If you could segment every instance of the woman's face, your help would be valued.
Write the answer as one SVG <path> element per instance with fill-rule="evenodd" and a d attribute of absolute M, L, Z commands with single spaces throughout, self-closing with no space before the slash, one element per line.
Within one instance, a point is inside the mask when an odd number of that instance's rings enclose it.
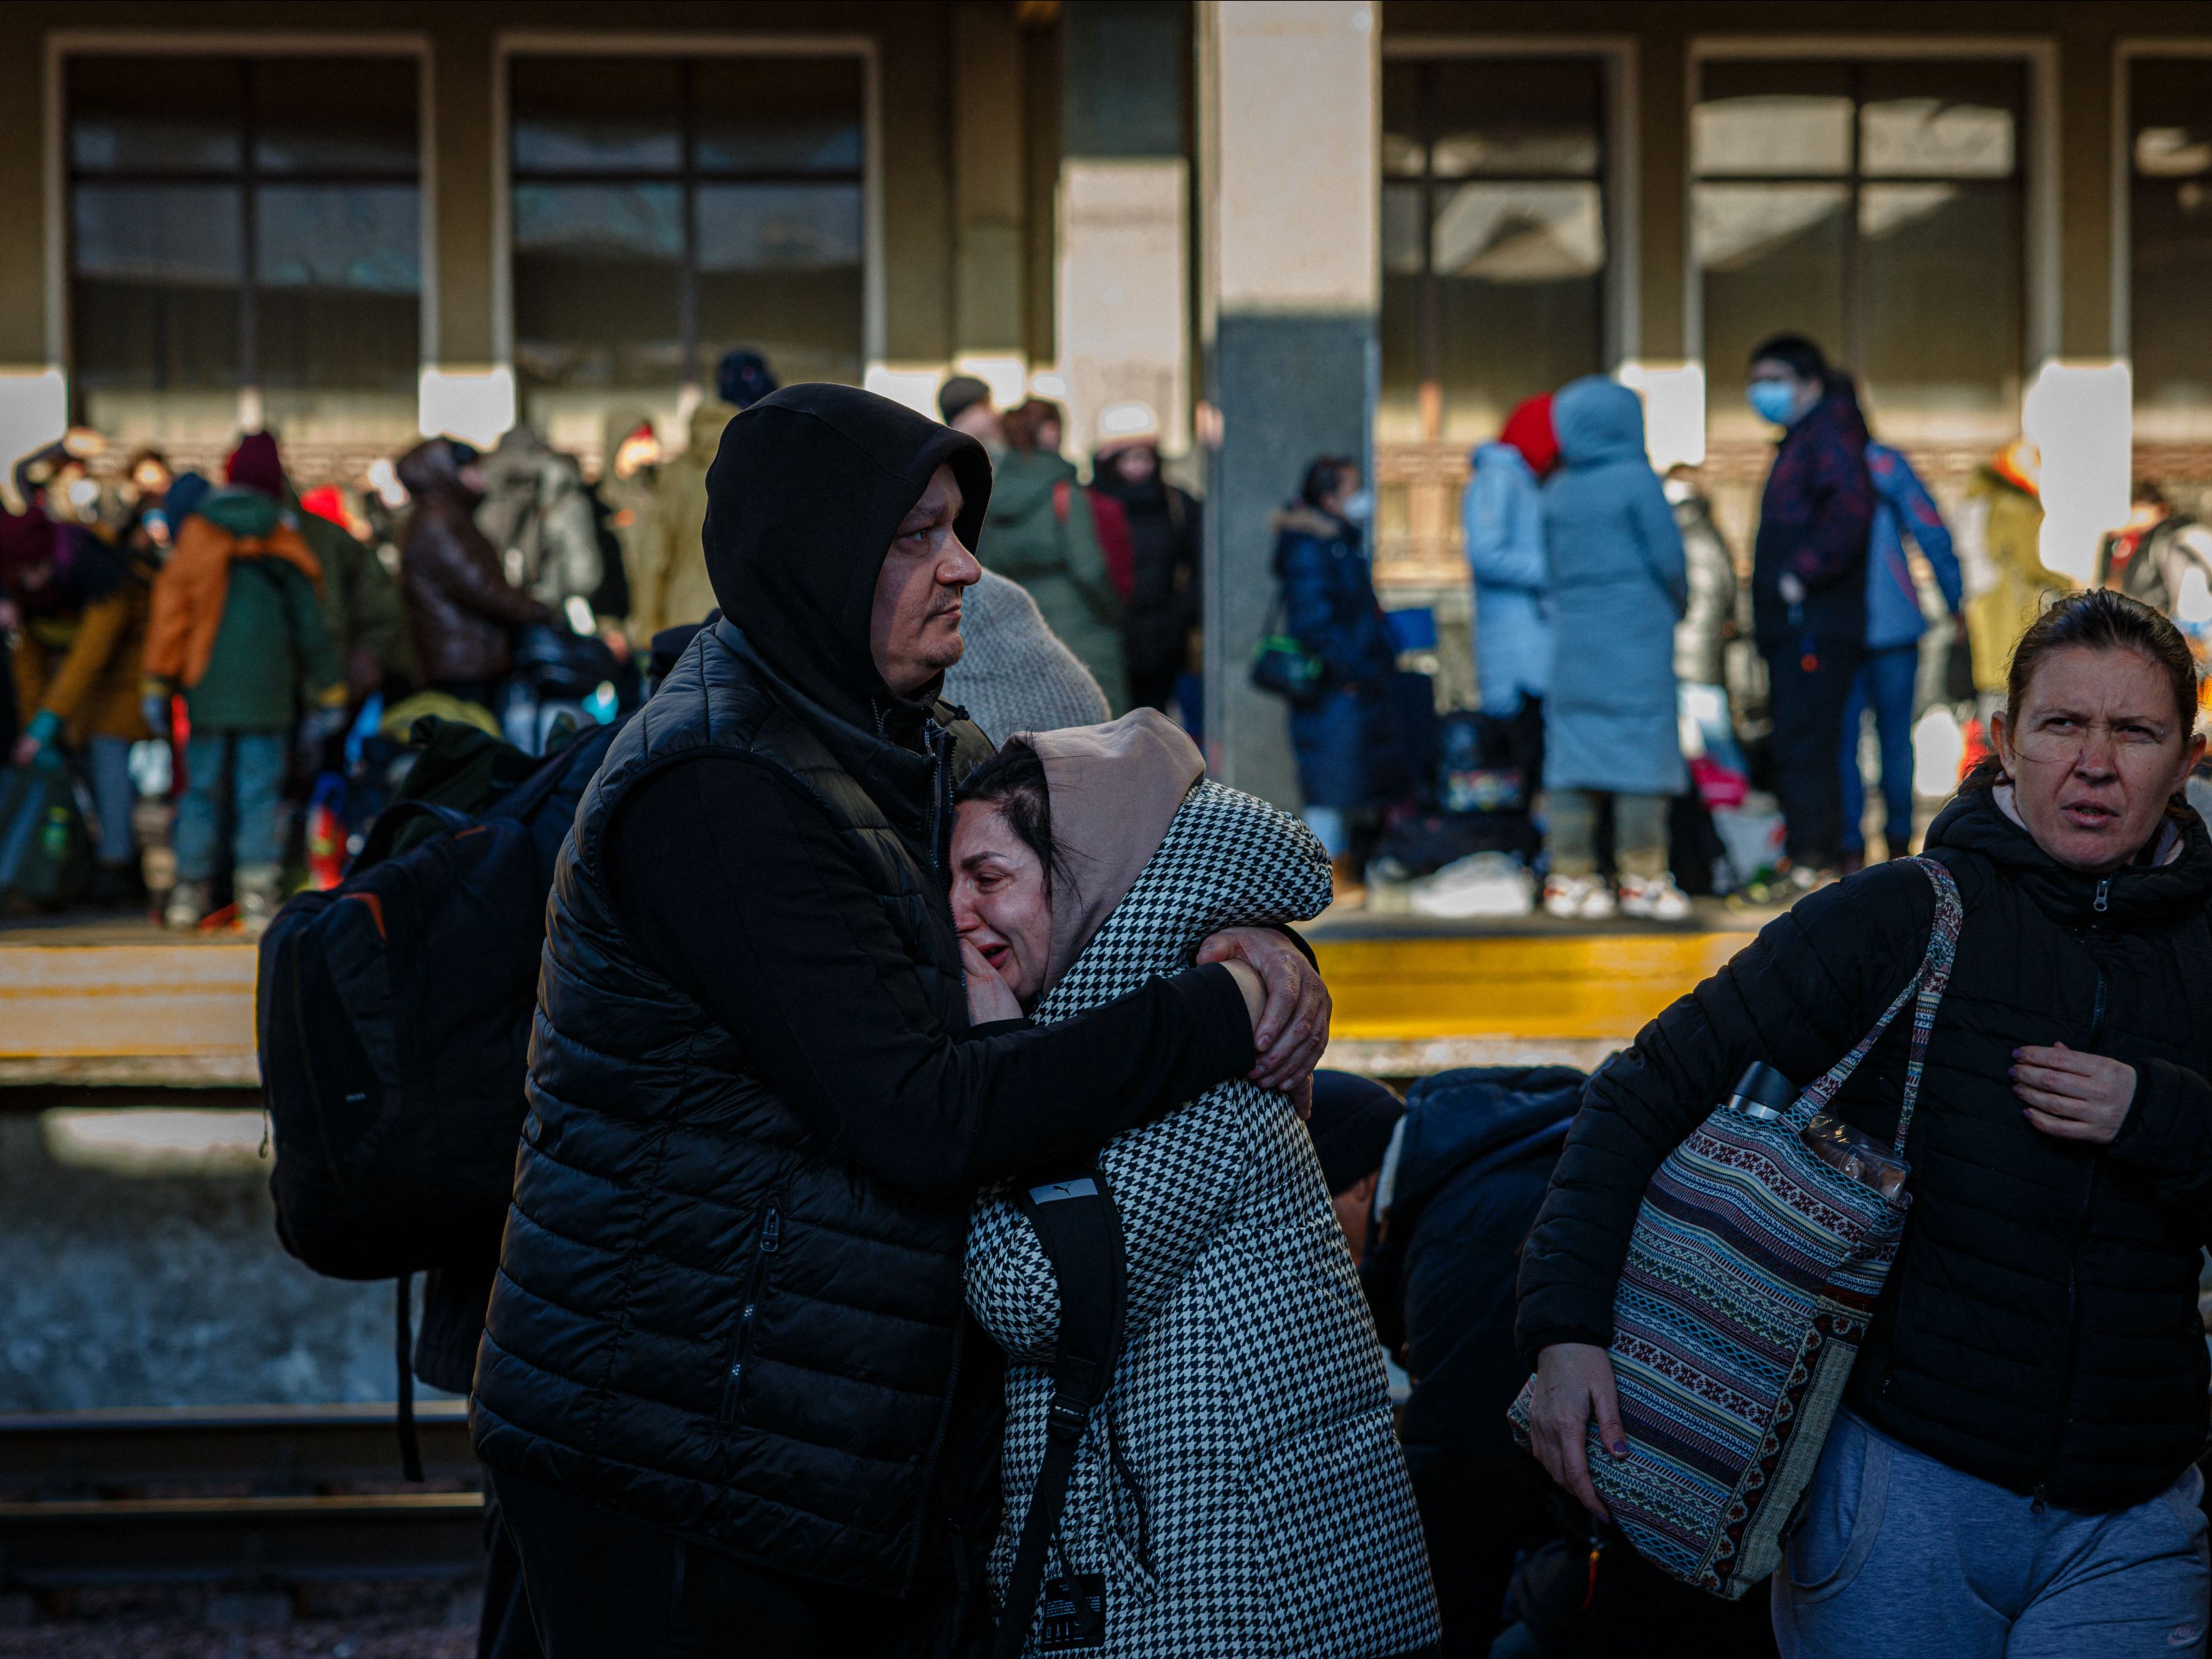
<path fill-rule="evenodd" d="M 2073 647 L 2054 652 L 2039 665 L 2027 689 L 2016 727 L 2001 713 L 1993 722 L 1993 737 L 2000 760 L 2015 787 L 2015 804 L 2022 822 L 2040 848 L 2063 866 L 2089 873 L 2105 873 L 2128 861 L 2149 841 L 2171 797 L 2180 790 L 2205 745 L 2179 714 L 2166 676 L 2149 659 L 2134 650 Z"/>
<path fill-rule="evenodd" d="M 1042 990 L 1049 962 L 1052 932 L 1051 902 L 1039 857 L 1010 829 L 996 803 L 969 801 L 958 806 L 951 846 L 953 878 L 950 898 L 957 930 L 963 939 L 975 945 L 1025 1009 L 1032 1005 Z"/>

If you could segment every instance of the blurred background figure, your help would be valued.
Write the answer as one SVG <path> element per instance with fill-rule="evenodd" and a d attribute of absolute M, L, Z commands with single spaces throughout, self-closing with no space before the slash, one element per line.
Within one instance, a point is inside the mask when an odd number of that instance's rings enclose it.
<path fill-rule="evenodd" d="M 325 499 L 324 511 L 313 510 L 287 475 L 284 496 L 295 526 L 320 567 L 323 611 L 326 630 L 337 655 L 353 706 L 358 707 L 371 695 L 380 692 L 388 704 L 408 696 L 419 675 L 404 602 L 395 576 L 345 521 L 338 491 L 327 486 L 309 494 Z"/>
<path fill-rule="evenodd" d="M 173 929 L 195 929 L 207 913 L 228 822 L 239 921 L 252 933 L 264 928 L 282 898 L 283 827 L 281 803 L 294 728 L 304 710 L 334 711 L 342 722 L 347 686 L 323 618 L 320 568 L 283 507 L 288 488 L 273 438 L 249 433 L 227 460 L 225 485 L 186 505 L 188 476 L 172 487 L 169 499 L 184 515 L 174 529 L 174 551 L 155 581 L 144 655 L 144 714 L 148 726 L 167 735 L 171 697 L 181 691 L 191 726 L 185 751 L 187 788 L 178 809 L 173 836 L 178 877 L 163 918 Z"/>
<path fill-rule="evenodd" d="M 706 477 L 727 423 L 738 411 L 730 404 L 708 399 L 690 414 L 686 449 L 661 465 L 653 489 L 650 510 L 638 538 L 637 558 L 631 584 L 629 628 L 631 641 L 641 648 L 648 645 L 653 635 L 672 626 L 701 622 L 717 605 L 707 570 L 702 538 L 707 508 Z"/>
<path fill-rule="evenodd" d="M 999 422 L 1005 447 L 993 457 L 992 493 L 977 554 L 985 567 L 1026 587 L 1050 630 L 1076 655 L 1103 690 L 1115 714 L 1127 711 L 1128 693 L 1121 638 L 1121 605 L 1103 552 L 1091 503 L 1072 465 L 1040 442 L 1040 433 L 1058 421 L 1054 405 L 1032 399 Z M 971 402 L 958 408 L 963 416 L 978 406 Z"/>
<path fill-rule="evenodd" d="M 989 386 L 979 378 L 957 374 L 946 380 L 937 392 L 941 419 L 947 425 L 977 440 L 991 453 L 994 464 L 1005 445 L 1000 418 L 994 406 Z"/>
<path fill-rule="evenodd" d="M 1785 817 L 1789 877 L 1800 891 L 1832 877 L 1841 862 L 1843 712 L 1864 645 L 1866 556 L 1875 495 L 1863 456 L 1869 436 L 1849 378 L 1831 369 L 1819 347 L 1803 336 L 1786 333 L 1767 340 L 1752 352 L 1746 398 L 1759 417 L 1784 428 L 1762 495 L 1753 559 L 1754 625 L 1759 648 L 1768 665 L 1773 783 Z"/>
<path fill-rule="evenodd" d="M 1118 506 L 1126 523 L 1131 556 L 1129 580 L 1124 598 L 1122 642 L 1131 704 L 1169 711 L 1176 702 L 1178 680 L 1192 669 L 1194 635 L 1200 623 L 1200 510 L 1198 501 L 1161 476 L 1158 418 L 1146 404 L 1110 404 L 1100 413 L 1101 442 L 1094 453 L 1091 490 Z"/>
<path fill-rule="evenodd" d="M 1359 871 L 1399 765 L 1391 695 L 1397 648 L 1375 592 L 1370 564 L 1352 511 L 1362 491 L 1359 468 L 1346 458 L 1324 455 L 1307 466 L 1296 501 L 1273 518 L 1274 568 L 1285 632 L 1320 667 L 1319 678 L 1306 697 L 1292 703 L 1289 718 L 1306 823 L 1322 842 L 1334 864 L 1337 902 L 1355 905 L 1364 901 Z"/>
<path fill-rule="evenodd" d="M 547 606 L 509 585 L 499 555 L 476 524 L 475 511 L 482 499 L 481 476 L 472 447 L 441 436 L 417 445 L 401 459 L 396 470 L 411 500 L 402 556 L 401 584 L 422 679 L 428 687 L 490 710 L 495 687 L 512 665 L 514 630 L 551 620 Z"/>
<path fill-rule="evenodd" d="M 761 355 L 750 349 L 738 349 L 726 352 L 717 365 L 716 393 L 720 400 L 740 412 L 778 389 L 779 382 Z"/>
<path fill-rule="evenodd" d="M 1919 550 L 1933 574 L 1947 611 L 1956 620 L 1963 600 L 1962 578 L 1950 535 L 1931 496 L 1901 452 L 1871 441 L 1864 453 L 1876 500 L 1869 548 L 1864 652 L 1844 706 L 1841 747 L 1841 852 L 1845 872 L 1865 862 L 1865 782 L 1860 759 L 1862 729 L 1868 712 L 1873 714 L 1879 751 L 1886 856 L 1905 856 L 1913 834 L 1914 734 L 1922 638 L 1928 628 L 1920 589 L 1905 547 L 1907 539 Z"/>
<path fill-rule="evenodd" d="M 484 493 L 476 514 L 477 526 L 499 553 L 507 580 L 582 634 L 593 631 L 592 604 L 604 575 L 597 530 L 579 467 L 573 459 L 553 450 L 530 428 L 520 425 L 507 430 L 480 464 Z"/>
<path fill-rule="evenodd" d="M 1496 440 L 1476 447 L 1462 509 L 1466 552 L 1474 582 L 1475 657 L 1481 712 L 1508 734 L 1511 765 L 1522 774 L 1524 799 L 1532 799 L 1542 786 L 1543 710 L 1553 650 L 1547 599 L 1541 482 L 1557 465 L 1559 452 L 1552 419 L 1552 397 L 1546 394 L 1524 400 L 1512 410 Z"/>
<path fill-rule="evenodd" d="M 1682 544 L 1662 488 L 1646 458 L 1643 404 L 1635 392 L 1603 376 L 1572 381 L 1553 401 L 1560 465 L 1543 486 L 1544 527 L 1553 649 L 1545 711 L 1545 811 L 1551 866 L 1543 893 L 1546 910 L 1559 917 L 1602 918 L 1615 913 L 1615 890 L 1599 872 L 1596 834 L 1601 803 L 1612 799 L 1619 908 L 1632 915 L 1676 921 L 1688 914 L 1688 902 L 1669 874 L 1668 801 L 1689 786 L 1680 748 L 1674 664 L 1675 628 L 1688 603 Z"/>
<path fill-rule="evenodd" d="M 620 619 L 626 627 L 635 608 L 644 529 L 650 513 L 662 451 L 650 413 L 637 405 L 617 405 L 604 416 L 599 475 L 587 485 L 608 579 L 594 607 L 604 621 Z M 611 583 L 619 577 L 619 593 L 612 592 Z"/>
<path fill-rule="evenodd" d="M 2133 488 L 2130 517 L 2122 527 L 2101 538 L 2092 586 L 2118 590 L 2178 621 L 2203 622 L 2204 617 L 2184 617 L 2183 586 L 2192 572 L 2201 579 L 2212 582 L 2212 529 L 2173 508 L 2156 483 L 2141 479 Z"/>
<path fill-rule="evenodd" d="M 1978 506 L 1981 532 L 1978 543 L 1967 546 L 1974 568 L 1967 569 L 1966 611 L 1978 721 L 1986 729 L 1990 714 L 2004 707 L 2013 652 L 2020 638 L 2054 597 L 2074 591 L 2075 581 L 2043 564 L 2039 546 L 2044 513 L 2039 493 L 2039 459 L 2033 447 L 2022 438 L 2001 451 L 1977 471 L 1966 491 Z"/>

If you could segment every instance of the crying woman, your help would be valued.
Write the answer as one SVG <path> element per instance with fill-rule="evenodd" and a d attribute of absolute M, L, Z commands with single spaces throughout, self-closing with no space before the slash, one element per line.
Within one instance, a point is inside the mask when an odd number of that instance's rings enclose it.
<path fill-rule="evenodd" d="M 1127 1296 L 1121 1363 L 1085 1433 L 1050 1559 L 1054 1575 L 1103 1579 L 1106 1655 L 1336 1653 L 1373 1659 L 1429 1651 L 1438 1627 L 1419 1521 L 1395 1437 L 1381 1351 L 1309 1139 L 1289 1098 L 1239 1079 L 1117 1138 L 1099 1153 L 1125 1235 Z M 1143 708 L 1109 725 L 1016 738 L 966 780 L 958 794 L 952 898 L 974 1024 L 1063 1019 L 1190 965 L 1200 940 L 1224 926 L 1284 924 L 1316 915 L 1329 899 L 1329 863 L 1309 830 L 1264 802 L 1207 781 L 1191 740 L 1158 713 Z M 1059 1308 L 1055 1279 L 1030 1222 L 1004 1196 L 986 1196 L 975 1214 L 965 1271 L 969 1306 L 1009 1355 L 1003 1520 L 991 1565 L 1001 1601 L 1046 1444 Z"/>

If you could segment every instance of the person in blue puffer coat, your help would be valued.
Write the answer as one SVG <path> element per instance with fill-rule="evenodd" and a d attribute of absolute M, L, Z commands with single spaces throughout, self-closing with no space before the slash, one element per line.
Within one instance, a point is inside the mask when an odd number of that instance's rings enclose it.
<path fill-rule="evenodd" d="M 1323 456 L 1308 465 L 1298 499 L 1272 521 L 1277 538 L 1273 565 L 1281 590 L 1285 630 L 1323 665 L 1322 688 L 1316 698 L 1292 708 L 1289 718 L 1306 823 L 1322 841 L 1334 866 L 1339 899 L 1350 898 L 1358 885 L 1352 834 L 1378 805 L 1399 762 L 1389 697 L 1397 649 L 1374 590 L 1371 572 L 1350 507 L 1361 489 L 1358 466 L 1342 457 Z"/>
<path fill-rule="evenodd" d="M 1528 794 L 1541 787 L 1542 702 L 1549 679 L 1553 632 L 1544 596 L 1547 576 L 1540 484 L 1558 461 L 1549 393 L 1524 400 L 1510 412 L 1496 441 L 1479 446 L 1472 454 L 1472 477 L 1462 499 L 1463 543 L 1474 583 L 1476 666 L 1482 714 L 1506 725 Z"/>
<path fill-rule="evenodd" d="M 1629 915 L 1677 921 L 1689 909 L 1668 867 L 1668 799 L 1689 787 L 1679 740 L 1674 651 L 1675 625 L 1687 609 L 1687 583 L 1683 545 L 1661 482 L 1647 460 L 1642 404 L 1635 392 L 1601 375 L 1572 381 L 1552 404 L 1562 465 L 1543 487 L 1548 599 L 1554 639 L 1545 720 L 1546 814 L 1551 863 L 1544 905 L 1555 916 L 1598 918 L 1615 913 L 1614 891 L 1598 877 L 1594 836 L 1600 797 L 1613 797 L 1620 908 Z"/>
<path fill-rule="evenodd" d="M 1863 714 L 1870 706 L 1875 714 L 1880 752 L 1887 854 L 1893 859 L 1907 853 L 1912 832 L 1913 721 L 1921 638 L 1927 625 L 1904 543 L 1908 536 L 1927 560 L 1954 620 L 1963 603 L 1962 575 L 1948 530 L 1932 498 L 1903 454 L 1893 448 L 1870 441 L 1864 454 L 1876 495 L 1868 556 L 1865 648 L 1844 706 L 1842 750 L 1842 846 L 1846 868 L 1863 863 L 1865 786 L 1857 754 Z"/>

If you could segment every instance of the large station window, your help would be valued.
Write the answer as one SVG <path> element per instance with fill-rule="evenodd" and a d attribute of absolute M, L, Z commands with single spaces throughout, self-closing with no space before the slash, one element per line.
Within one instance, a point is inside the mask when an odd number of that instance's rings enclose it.
<path fill-rule="evenodd" d="M 526 418 L 550 426 L 620 393 L 672 404 L 685 385 L 711 387 L 715 362 L 732 346 L 760 350 L 780 380 L 858 382 L 863 375 L 864 66 L 859 57 L 526 58 L 513 63 L 511 87 L 514 357 Z"/>
<path fill-rule="evenodd" d="M 1389 441 L 1445 439 L 1465 444 L 1492 434 L 1515 402 L 1604 367 L 1604 291 L 1607 251 L 1605 191 L 1605 60 L 1586 57 L 1387 59 L 1383 67 L 1382 398 L 1377 434 Z"/>
<path fill-rule="evenodd" d="M 2138 436 L 2154 440 L 2200 441 L 2212 434 L 2212 57 L 2130 58 L 2128 76 L 2130 137 L 2130 329 Z"/>
<path fill-rule="evenodd" d="M 1746 354 L 1763 337 L 1787 330 L 1806 333 L 1862 376 L 1893 436 L 1968 436 L 2015 418 L 2021 392 L 2024 282 L 2022 175 L 2026 73 L 2019 64 L 1968 60 L 1833 62 L 1706 61 L 1692 126 L 1693 250 L 1702 278 L 1705 351 L 1715 426 L 1764 429 L 1741 404 Z"/>
<path fill-rule="evenodd" d="M 66 62 L 72 371 L 84 419 L 129 437 L 207 440 L 226 434 L 240 419 L 241 388 L 258 391 L 265 420 L 290 437 L 374 441 L 413 432 L 419 356 L 420 226 L 416 61 L 410 58 L 78 57 Z"/>

